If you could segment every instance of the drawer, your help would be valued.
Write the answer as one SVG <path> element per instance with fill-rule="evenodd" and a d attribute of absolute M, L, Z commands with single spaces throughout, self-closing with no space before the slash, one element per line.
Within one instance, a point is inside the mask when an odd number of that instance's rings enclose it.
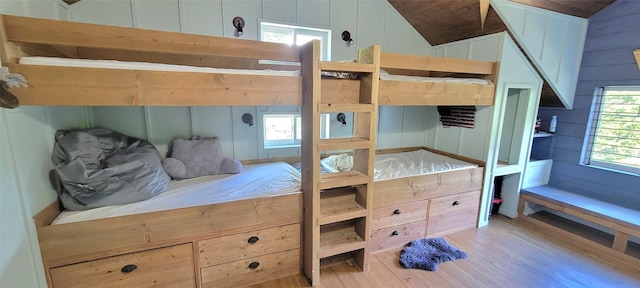
<path fill-rule="evenodd" d="M 477 221 L 479 206 L 480 191 L 473 191 L 454 195 L 432 199 L 429 206 L 427 232 L 427 236 L 440 236 L 452 232 L 464 230 L 475 227 Z"/>
<path fill-rule="evenodd" d="M 371 240 L 371 244 L 372 252 L 376 252 L 406 245 L 409 242 L 413 240 L 424 238 L 426 221 L 420 221 L 407 224 L 372 231 Z"/>
<path fill-rule="evenodd" d="M 67 287 L 159 287 L 195 287 L 195 274 L 193 262 L 193 249 L 191 244 L 184 244 L 175 246 L 150 250 L 117 256 L 54 268 L 50 269 L 51 280 L 54 288 Z M 128 269 L 134 269 L 129 272 L 123 272 Z"/>
<path fill-rule="evenodd" d="M 300 247 L 300 224 L 289 225 L 220 237 L 199 241 L 199 259 L 200 267 L 207 267 L 230 262 L 292 249 Z"/>
<path fill-rule="evenodd" d="M 289 250 L 265 255 L 204 268 L 201 268 L 202 287 L 235 287 L 251 285 L 295 274 L 300 273 L 300 249 Z"/>
<path fill-rule="evenodd" d="M 426 220 L 427 214 L 428 200 L 423 200 L 412 203 L 395 205 L 379 208 L 374 208 L 373 213 L 372 230 L 377 230 L 381 229 L 413 222 L 422 221 Z"/>

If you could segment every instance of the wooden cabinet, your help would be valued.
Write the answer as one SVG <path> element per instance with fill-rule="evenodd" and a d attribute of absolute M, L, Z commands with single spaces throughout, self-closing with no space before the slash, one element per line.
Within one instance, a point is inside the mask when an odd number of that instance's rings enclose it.
<path fill-rule="evenodd" d="M 164 287 L 196 287 L 192 245 L 188 243 L 174 246 L 144 251 L 74 264 L 50 269 L 51 282 L 54 288 L 69 287 L 156 287 L 160 285 Z"/>
<path fill-rule="evenodd" d="M 454 232 L 464 230 L 475 227 L 477 221 L 479 206 L 480 192 L 479 190 L 431 199 L 429 206 L 427 225 L 427 237 L 437 237 Z"/>
<path fill-rule="evenodd" d="M 297 273 L 300 271 L 300 224 L 289 225 L 241 233 L 199 241 L 198 246 L 200 274 L 203 287 L 233 287 L 251 285 Z"/>

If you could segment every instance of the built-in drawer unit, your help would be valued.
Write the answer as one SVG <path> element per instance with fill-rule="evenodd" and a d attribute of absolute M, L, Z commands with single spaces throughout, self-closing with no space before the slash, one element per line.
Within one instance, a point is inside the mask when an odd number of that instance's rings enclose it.
<path fill-rule="evenodd" d="M 428 211 L 427 236 L 431 237 L 440 236 L 454 232 L 463 230 L 475 227 L 477 222 L 479 205 L 480 190 L 431 199 Z"/>
<path fill-rule="evenodd" d="M 195 287 L 196 285 L 193 256 L 193 246 L 189 243 L 168 247 L 127 254 L 64 266 L 50 269 L 51 281 L 54 288 L 69 287 L 174 287 Z"/>
<path fill-rule="evenodd" d="M 372 251 L 380 251 L 402 246 L 413 240 L 424 238 L 426 221 L 419 221 L 377 230 L 373 230 L 371 238 Z"/>
<path fill-rule="evenodd" d="M 428 201 L 426 200 L 404 204 L 400 204 L 377 208 L 373 209 L 373 215 L 372 230 L 376 230 L 398 225 L 402 225 L 408 223 L 426 220 L 428 203 Z"/>
<path fill-rule="evenodd" d="M 199 241 L 198 248 L 202 287 L 229 287 L 251 285 L 297 273 L 300 271 L 300 223 L 270 228 L 209 239 Z"/>

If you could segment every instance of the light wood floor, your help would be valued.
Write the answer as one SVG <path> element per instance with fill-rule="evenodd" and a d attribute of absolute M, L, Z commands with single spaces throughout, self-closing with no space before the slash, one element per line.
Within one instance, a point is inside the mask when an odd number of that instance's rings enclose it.
<path fill-rule="evenodd" d="M 325 267 L 321 270 L 321 283 L 319 287 L 335 288 L 344 287 L 525 287 L 640 287 L 640 258 L 612 256 L 606 249 L 595 249 L 591 246 L 524 221 L 511 220 L 502 216 L 492 216 L 489 226 L 457 233 L 444 237 L 448 242 L 467 253 L 468 259 L 451 261 L 440 264 L 437 272 L 401 268 L 398 261 L 401 248 L 374 254 L 371 258 L 370 271 L 362 272 L 349 261 Z M 254 286 L 263 288 L 282 287 L 308 287 L 307 282 L 301 274 Z"/>

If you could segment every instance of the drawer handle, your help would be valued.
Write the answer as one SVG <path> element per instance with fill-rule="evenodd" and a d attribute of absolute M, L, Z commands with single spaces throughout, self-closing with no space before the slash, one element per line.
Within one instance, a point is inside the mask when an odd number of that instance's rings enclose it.
<path fill-rule="evenodd" d="M 259 239 L 260 238 L 256 236 L 252 236 L 246 241 L 251 244 L 255 244 Z"/>
<path fill-rule="evenodd" d="M 394 230 L 391 234 L 392 236 L 396 236 L 400 234 L 399 233 L 397 230 Z"/>
<path fill-rule="evenodd" d="M 248 268 L 253 270 L 254 269 L 255 269 L 261 264 L 258 262 L 253 262 L 249 264 Z"/>
<path fill-rule="evenodd" d="M 452 204 L 452 206 L 456 206 L 460 204 L 458 201 L 454 201 Z"/>
<path fill-rule="evenodd" d="M 121 272 L 124 273 L 128 273 L 132 272 L 137 269 L 137 266 L 134 264 L 129 264 L 122 267 Z"/>
<path fill-rule="evenodd" d="M 397 215 L 401 214 L 401 211 L 398 209 L 397 209 L 393 211 L 393 214 Z"/>

